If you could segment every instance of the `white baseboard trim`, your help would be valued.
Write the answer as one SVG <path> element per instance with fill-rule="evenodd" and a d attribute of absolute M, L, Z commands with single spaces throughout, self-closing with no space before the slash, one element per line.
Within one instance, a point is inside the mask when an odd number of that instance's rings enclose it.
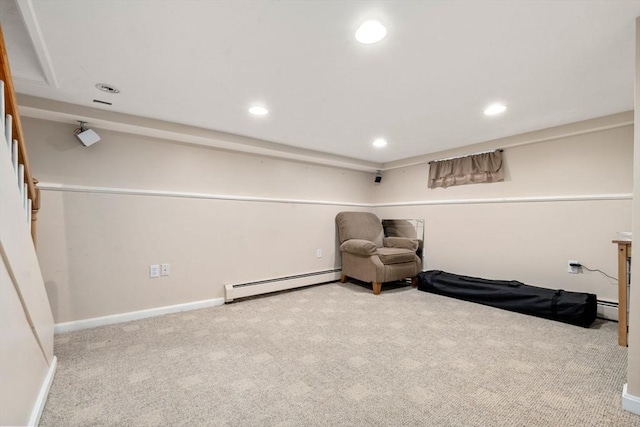
<path fill-rule="evenodd" d="M 107 325 L 122 323 L 145 318 L 186 311 L 223 305 L 225 301 L 223 297 L 214 299 L 204 300 L 143 310 L 87 319 L 55 324 L 53 333 L 58 334 Z"/>
<path fill-rule="evenodd" d="M 622 406 L 624 410 L 640 415 L 640 397 L 629 394 L 627 390 L 627 384 L 624 384 L 623 388 L 622 397 Z"/>
<path fill-rule="evenodd" d="M 33 408 L 29 421 L 28 426 L 38 426 L 49 392 L 51 386 L 54 378 L 57 366 L 57 358 L 58 357 L 54 356 L 51 363 L 47 374 L 41 388 L 36 402 Z"/>

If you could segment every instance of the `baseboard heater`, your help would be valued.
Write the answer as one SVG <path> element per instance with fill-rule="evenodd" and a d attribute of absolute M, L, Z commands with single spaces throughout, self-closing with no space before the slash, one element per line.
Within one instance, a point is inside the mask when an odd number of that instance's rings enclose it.
<path fill-rule="evenodd" d="M 277 278 L 251 282 L 229 285 L 225 285 L 225 303 L 231 302 L 235 299 L 242 298 L 269 293 L 301 287 L 330 282 L 339 280 L 341 276 L 341 269 L 328 270 L 308 273 Z"/>
<path fill-rule="evenodd" d="M 605 301 L 601 300 L 597 300 L 597 317 L 608 320 L 618 321 L 618 303 L 616 302 Z"/>

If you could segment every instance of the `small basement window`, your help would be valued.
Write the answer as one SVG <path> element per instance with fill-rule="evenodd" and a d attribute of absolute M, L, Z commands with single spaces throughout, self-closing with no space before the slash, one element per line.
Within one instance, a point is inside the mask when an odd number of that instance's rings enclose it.
<path fill-rule="evenodd" d="M 491 152 L 486 152 L 460 157 L 429 162 L 430 167 L 429 171 L 428 188 L 446 187 L 466 184 L 504 181 L 504 173 L 502 149 Z"/>

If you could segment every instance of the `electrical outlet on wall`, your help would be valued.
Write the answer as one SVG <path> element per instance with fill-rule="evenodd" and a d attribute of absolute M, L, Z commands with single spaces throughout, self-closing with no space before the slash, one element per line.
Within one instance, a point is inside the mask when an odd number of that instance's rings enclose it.
<path fill-rule="evenodd" d="M 317 258 L 322 258 L 323 254 L 322 256 L 322 249 L 317 249 L 316 254 Z"/>
<path fill-rule="evenodd" d="M 170 272 L 170 264 L 166 263 L 162 264 L 161 265 L 161 276 L 169 276 Z"/>
<path fill-rule="evenodd" d="M 579 264 L 579 261 L 573 260 L 569 260 L 567 266 L 567 272 L 571 274 L 578 274 L 580 271 L 578 266 L 573 266 L 570 264 Z"/>
<path fill-rule="evenodd" d="M 156 265 L 150 265 L 149 273 L 149 277 L 152 278 L 156 278 L 160 276 L 160 269 L 159 265 L 155 264 Z"/>

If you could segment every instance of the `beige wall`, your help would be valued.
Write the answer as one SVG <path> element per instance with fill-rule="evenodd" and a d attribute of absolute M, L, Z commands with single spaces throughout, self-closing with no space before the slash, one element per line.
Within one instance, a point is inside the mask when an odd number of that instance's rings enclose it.
<path fill-rule="evenodd" d="M 382 183 L 375 186 L 375 203 L 463 199 L 607 194 L 632 192 L 633 148 L 633 126 L 629 125 L 612 129 L 588 133 L 538 143 L 523 145 L 505 149 L 504 154 L 506 171 L 504 182 L 485 184 L 464 185 L 446 188 L 428 189 L 426 185 L 428 173 L 428 160 L 448 157 L 450 154 L 446 152 L 435 155 L 420 165 L 395 169 L 384 172 Z"/>
<path fill-rule="evenodd" d="M 617 283 L 599 274 L 585 271 L 578 275 L 567 274 L 567 260 L 576 260 L 593 269 L 600 269 L 615 277 L 617 273 L 617 253 L 611 241 L 618 231 L 629 231 L 631 227 L 631 214 L 633 127 L 629 125 L 612 129 L 508 148 L 503 152 L 507 171 L 504 183 L 476 184 L 440 189 L 427 189 L 428 164 L 424 164 L 385 171 L 381 184 L 375 186 L 375 202 L 388 205 L 417 202 L 408 206 L 390 206 L 377 208 L 376 212 L 384 218 L 425 218 L 426 269 L 439 269 L 461 274 L 502 279 L 514 279 L 538 286 L 596 293 L 601 300 L 617 301 Z M 541 199 L 568 196 L 585 200 L 494 203 L 496 199 L 529 197 Z M 621 200 L 593 200 L 599 197 L 622 194 Z M 454 204 L 468 199 L 480 199 L 468 204 Z M 449 153 L 439 153 L 435 158 L 447 157 Z"/>
<path fill-rule="evenodd" d="M 72 134 L 76 126 L 38 119 L 22 118 L 27 137 L 31 165 L 41 182 L 95 186 L 225 194 L 247 196 L 356 202 L 370 202 L 372 197 L 371 174 L 331 167 L 320 166 L 247 154 L 239 153 L 98 129 L 102 140 L 91 147 L 82 147 Z"/>
<path fill-rule="evenodd" d="M 88 148 L 82 147 L 72 135 L 74 126 L 36 119 L 24 119 L 32 170 L 41 183 L 92 186 L 85 192 L 43 190 L 39 225 L 39 258 L 56 323 L 71 321 L 207 299 L 223 297 L 223 285 L 333 269 L 340 265 L 336 250 L 334 216 L 341 210 L 365 209 L 351 204 L 371 204 L 373 174 L 243 154 L 128 135 L 97 129 L 103 140 Z M 136 189 L 267 198 L 263 201 L 120 194 L 116 188 Z M 149 279 L 149 264 L 171 263 L 170 277 Z M 305 202 L 274 202 L 269 199 L 293 199 Z M 323 258 L 316 258 L 316 249 L 323 249 Z"/>
<path fill-rule="evenodd" d="M 55 318 L 57 323 L 224 296 L 223 285 L 329 269 L 339 266 L 333 218 L 340 210 L 372 210 L 365 205 L 375 202 L 381 205 L 374 210 L 383 218 L 425 218 L 426 267 L 479 276 L 519 280 L 541 286 L 596 293 L 601 300 L 618 301 L 615 282 L 597 273 L 567 274 L 567 260 L 574 259 L 615 276 L 617 255 L 611 241 L 618 231 L 631 230 L 632 153 L 633 127 L 629 125 L 504 149 L 507 171 L 505 182 L 430 190 L 426 188 L 427 164 L 385 170 L 382 184 L 372 185 L 372 174 L 224 151 L 100 130 L 103 140 L 90 148 L 81 147 L 70 134 L 74 126 L 36 119 L 24 119 L 33 170 L 44 186 L 52 184 L 90 186 L 85 192 L 44 190 L 40 222 L 40 260 Z M 117 188 L 308 200 L 319 204 L 224 200 L 119 194 Z M 459 200 L 539 197 L 574 196 L 580 200 L 453 204 Z M 170 278 L 148 279 L 148 264 L 171 263 Z M 319 247 L 325 252 L 320 260 L 314 255 Z M 593 200 L 611 194 L 614 200 Z M 411 202 L 409 206 L 389 206 Z"/>

